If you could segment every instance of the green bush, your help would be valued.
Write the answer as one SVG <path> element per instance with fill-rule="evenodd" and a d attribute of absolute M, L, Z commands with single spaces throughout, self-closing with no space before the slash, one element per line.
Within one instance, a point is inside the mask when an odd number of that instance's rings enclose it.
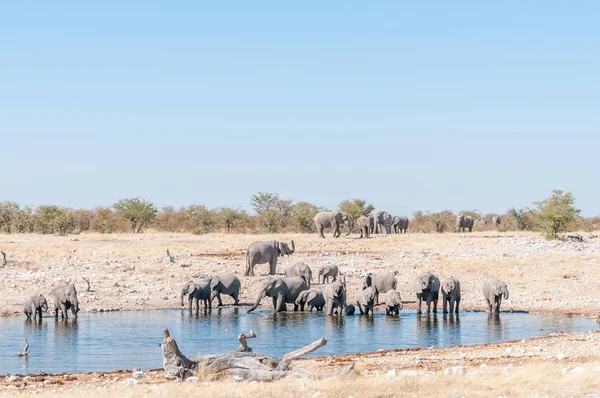
<path fill-rule="evenodd" d="M 223 207 L 216 210 L 218 219 L 223 226 L 226 232 L 230 233 L 232 229 L 238 226 L 244 222 L 248 217 L 247 213 L 243 210 L 239 209 L 235 209 L 227 207 Z"/>
<path fill-rule="evenodd" d="M 575 199 L 572 193 L 559 190 L 554 190 L 552 196 L 540 202 L 533 202 L 537 207 L 536 217 L 539 222 L 539 226 L 547 239 L 559 239 L 561 233 L 570 231 L 570 229 L 580 217 L 580 210 L 574 207 Z"/>
<path fill-rule="evenodd" d="M 125 220 L 129 221 L 132 233 L 138 233 L 142 232 L 142 229 L 150 225 L 156 216 L 157 210 L 153 204 L 139 197 L 127 199 L 122 199 L 117 202 L 113 206 L 118 216 Z"/>
<path fill-rule="evenodd" d="M 306 202 L 299 202 L 291 206 L 290 210 L 292 222 L 295 231 L 305 233 L 310 233 L 315 231 L 314 218 L 316 214 L 320 211 L 320 208 L 313 204 Z"/>
<path fill-rule="evenodd" d="M 46 234 L 53 234 L 63 236 L 73 232 L 75 225 L 72 209 L 59 207 L 54 205 L 44 205 L 37 208 L 33 216 L 35 227 L 35 232 Z"/>
<path fill-rule="evenodd" d="M 16 215 L 19 210 L 19 206 L 16 202 L 12 202 L 8 200 L 0 203 L 0 230 L 10 235 L 13 231 L 15 220 Z"/>
<path fill-rule="evenodd" d="M 218 217 L 216 212 L 207 208 L 205 205 L 191 205 L 186 209 L 187 219 L 187 230 L 192 233 L 197 234 L 203 234 L 213 232 L 218 222 Z"/>

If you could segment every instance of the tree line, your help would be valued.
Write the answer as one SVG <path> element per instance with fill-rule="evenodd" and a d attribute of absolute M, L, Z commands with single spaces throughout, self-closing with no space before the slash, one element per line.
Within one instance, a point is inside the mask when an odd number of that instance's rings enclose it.
<path fill-rule="evenodd" d="M 330 210 L 308 202 L 296 202 L 281 198 L 278 193 L 259 192 L 252 196 L 250 202 L 255 214 L 251 214 L 244 210 L 228 207 L 210 209 L 203 205 L 193 205 L 177 208 L 170 206 L 159 209 L 151 202 L 139 197 L 122 199 L 109 207 L 97 207 L 93 209 L 74 209 L 52 205 L 43 205 L 35 208 L 7 200 L 0 203 L 0 231 L 7 234 L 18 233 L 33 233 L 63 235 L 85 232 L 110 233 L 140 233 L 147 229 L 162 231 L 201 234 L 214 232 L 237 233 L 267 233 L 286 232 L 315 233 L 313 218 L 319 211 Z M 475 210 L 464 210 L 458 214 L 473 216 L 477 221 L 475 230 L 487 230 L 491 229 L 541 231 L 549 238 L 554 239 L 571 230 L 594 231 L 600 229 L 600 217 L 583 218 L 575 205 L 575 199 L 571 193 L 555 190 L 549 198 L 539 202 L 533 202 L 533 207 L 510 208 L 503 214 L 483 214 Z M 436 212 L 415 211 L 410 221 L 409 232 L 441 233 L 454 231 L 457 214 L 449 210 Z M 347 212 L 354 230 L 356 220 L 363 215 L 367 216 L 374 211 L 375 206 L 362 199 L 343 200 L 335 210 Z M 502 220 L 499 226 L 491 222 L 496 215 Z"/>

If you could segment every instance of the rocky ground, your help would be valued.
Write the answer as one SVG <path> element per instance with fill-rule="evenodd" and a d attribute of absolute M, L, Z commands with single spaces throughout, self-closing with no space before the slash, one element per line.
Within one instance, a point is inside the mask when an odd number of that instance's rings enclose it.
<path fill-rule="evenodd" d="M 485 304 L 480 288 L 484 280 L 493 277 L 507 281 L 511 298 L 503 303 L 503 309 L 583 315 L 596 318 L 599 312 L 600 298 L 597 289 L 599 277 L 600 239 L 588 239 L 581 243 L 547 241 L 534 234 L 505 232 L 478 232 L 470 234 L 416 234 L 385 236 L 360 241 L 354 236 L 323 240 L 314 235 L 291 234 L 279 235 L 203 235 L 171 234 L 111 235 L 89 234 L 66 237 L 31 235 L 0 235 L 0 250 L 7 252 L 7 265 L 0 269 L 0 288 L 4 293 L 4 299 L 0 304 L 0 313 L 5 316 L 21 314 L 23 298 L 38 291 L 49 297 L 52 285 L 59 281 L 73 281 L 77 286 L 82 311 L 137 310 L 178 307 L 178 287 L 187 280 L 197 280 L 211 273 L 236 273 L 242 281 L 242 302 L 252 302 L 259 283 L 266 278 L 267 265 L 257 265 L 257 278 L 243 278 L 246 246 L 253 241 L 275 239 L 296 242 L 297 251 L 293 256 L 280 258 L 278 269 L 293 262 L 303 261 L 315 269 L 324 264 L 337 264 L 347 276 L 350 303 L 364 273 L 386 269 L 394 271 L 398 279 L 398 288 L 408 308 L 415 307 L 409 284 L 417 273 L 428 270 L 441 278 L 452 275 L 461 280 L 463 309 L 485 309 Z M 456 396 L 469 378 L 482 382 L 476 375 L 488 372 L 487 379 L 512 380 L 506 375 L 522 366 L 538 368 L 542 362 L 558 375 L 552 382 L 563 379 L 597 379 L 600 360 L 596 333 L 558 336 L 485 346 L 378 353 L 305 361 L 306 366 L 327 367 L 350 361 L 357 362 L 356 379 L 392 381 L 414 386 L 424 375 L 433 374 L 458 380 Z M 159 373 L 147 372 L 139 379 L 128 372 L 103 375 L 73 375 L 0 381 L 0 392 L 29 391 L 54 391 L 85 388 L 124 392 L 135 395 L 172 388 L 171 383 L 164 384 Z M 331 391 L 335 383 L 322 384 L 307 381 L 305 390 L 297 390 L 299 397 L 322 392 L 327 396 L 344 396 L 348 382 Z M 593 382 L 588 390 L 572 390 L 572 385 L 563 385 L 564 391 L 551 390 L 548 395 L 575 395 L 591 393 L 598 386 Z M 174 265 L 165 261 L 167 248 L 176 258 Z M 90 280 L 92 291 L 88 291 L 84 277 Z M 201 383 L 206 389 L 215 388 L 212 383 Z M 476 396 L 479 389 L 465 391 Z M 270 387 L 260 387 L 276 389 L 280 382 Z"/>

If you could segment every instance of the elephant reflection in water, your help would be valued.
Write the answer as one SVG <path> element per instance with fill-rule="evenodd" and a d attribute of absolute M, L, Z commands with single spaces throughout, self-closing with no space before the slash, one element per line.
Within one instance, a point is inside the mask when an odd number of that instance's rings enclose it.
<path fill-rule="evenodd" d="M 503 323 L 501 319 L 501 315 L 498 313 L 492 313 L 487 315 L 486 322 L 486 332 L 488 337 L 488 341 L 494 341 L 505 340 L 508 336 L 508 331 L 504 330 Z"/>
<path fill-rule="evenodd" d="M 418 336 L 422 336 L 429 346 L 432 345 L 439 346 L 439 340 L 438 319 L 437 315 L 421 314 L 416 314 L 416 327 Z"/>
<path fill-rule="evenodd" d="M 444 331 L 444 338 L 447 344 L 454 346 L 462 344 L 462 339 L 460 325 L 460 316 L 457 314 L 451 313 L 449 314 L 443 314 L 442 322 L 442 326 Z"/>

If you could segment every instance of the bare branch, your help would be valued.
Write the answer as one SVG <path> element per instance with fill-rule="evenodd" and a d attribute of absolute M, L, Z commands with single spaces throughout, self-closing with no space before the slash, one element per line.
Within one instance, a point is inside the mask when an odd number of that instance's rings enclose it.
<path fill-rule="evenodd" d="M 87 287 L 86 291 L 88 292 L 92 292 L 91 287 L 90 281 L 89 278 L 83 277 L 85 276 L 82 276 L 83 280 L 87 283 Z"/>
<path fill-rule="evenodd" d="M 175 261 L 175 259 L 170 253 L 168 248 L 166 252 L 167 254 L 167 256 L 165 260 L 168 264 L 173 264 Z"/>
<path fill-rule="evenodd" d="M 6 257 L 6 253 L 3 251 L 0 252 L 2 259 L 2 266 L 6 266 L 7 262 Z"/>

